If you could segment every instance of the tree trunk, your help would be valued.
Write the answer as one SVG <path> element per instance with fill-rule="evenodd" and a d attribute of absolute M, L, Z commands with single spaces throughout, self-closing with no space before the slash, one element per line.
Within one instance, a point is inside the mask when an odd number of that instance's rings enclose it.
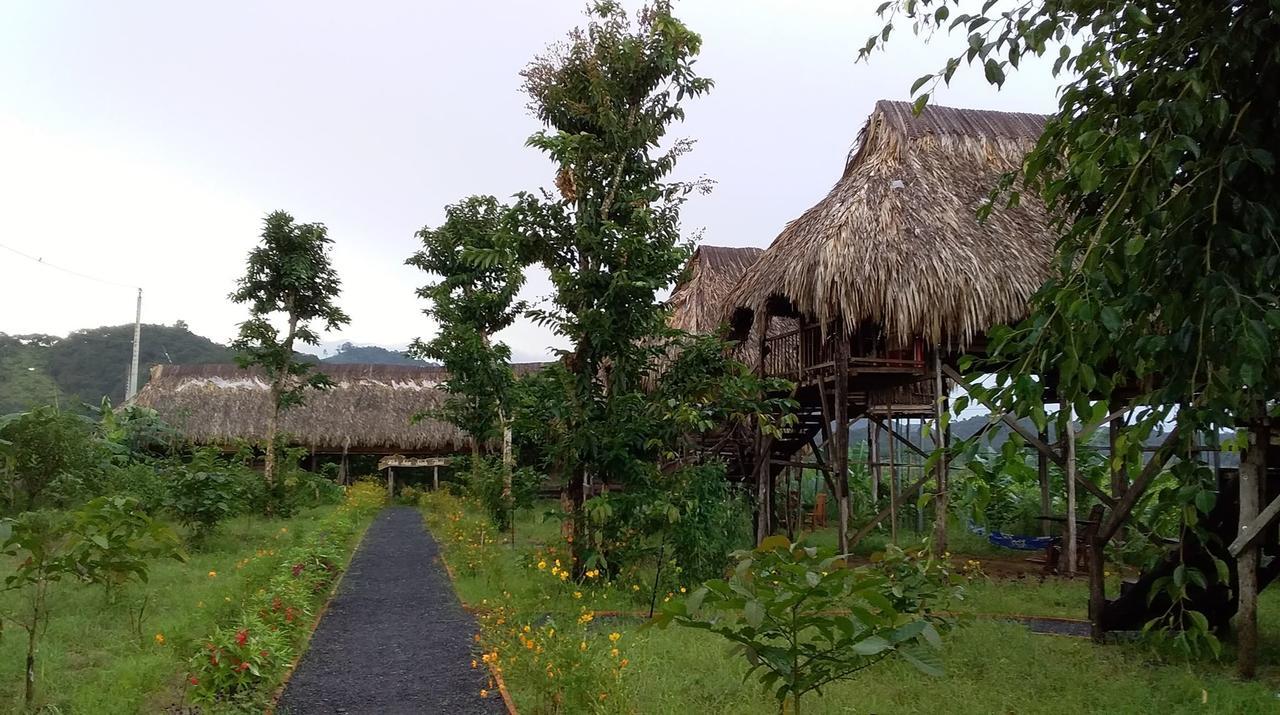
<path fill-rule="evenodd" d="M 299 319 L 292 309 L 292 301 L 288 301 L 289 315 L 286 336 L 282 346 L 285 356 L 285 364 L 273 380 L 270 388 L 271 406 L 267 430 L 267 446 L 264 467 L 264 478 L 269 488 L 273 486 L 277 467 L 277 445 L 280 402 L 289 373 L 289 367 L 292 363 L 293 348 Z"/>
<path fill-rule="evenodd" d="M 896 430 L 896 424 L 891 410 L 886 414 L 888 437 L 886 441 L 888 450 L 888 472 L 890 484 L 890 512 L 891 540 L 894 545 L 898 545 L 898 510 L 897 503 L 901 487 L 896 468 L 896 451 L 897 447 L 893 434 Z"/>
<path fill-rule="evenodd" d="M 1258 590 L 1258 574 L 1261 552 L 1261 540 L 1256 540 L 1238 556 L 1238 612 L 1235 620 L 1238 646 L 1238 673 L 1241 678 L 1251 679 L 1256 676 L 1258 642 L 1257 606 Z M 1239 535 L 1243 536 L 1245 528 L 1258 516 L 1266 466 L 1265 456 L 1270 437 L 1264 425 L 1256 422 L 1247 426 L 1250 440 L 1239 468 Z"/>
<path fill-rule="evenodd" d="M 45 581 L 41 580 L 36 583 L 33 598 L 33 617 L 28 632 L 28 645 L 26 657 L 25 686 L 24 696 L 25 710 L 29 712 L 32 711 L 35 697 L 36 679 L 35 663 L 37 651 L 38 637 L 40 622 L 43 615 L 44 596 L 47 585 Z"/>
<path fill-rule="evenodd" d="M 1063 552 L 1066 563 L 1064 571 L 1065 575 L 1073 578 L 1076 574 L 1077 550 L 1076 536 L 1077 532 L 1076 515 L 1076 456 L 1075 431 L 1072 422 L 1073 410 L 1068 407 L 1063 424 L 1065 432 L 1066 453 L 1065 476 L 1067 495 L 1067 506 L 1064 537 L 1065 542 Z"/>
<path fill-rule="evenodd" d="M 512 431 L 511 424 L 504 410 L 500 410 L 499 416 L 503 429 L 502 456 L 503 472 L 503 499 L 509 514 L 509 530 L 511 547 L 515 547 L 515 524 L 516 512 L 514 499 L 513 486 L 514 457 L 512 449 Z"/>
<path fill-rule="evenodd" d="M 871 476 L 871 489 L 872 501 L 878 510 L 879 505 L 881 481 L 881 470 L 879 462 L 879 424 L 868 418 L 867 423 L 868 449 L 868 470 Z"/>

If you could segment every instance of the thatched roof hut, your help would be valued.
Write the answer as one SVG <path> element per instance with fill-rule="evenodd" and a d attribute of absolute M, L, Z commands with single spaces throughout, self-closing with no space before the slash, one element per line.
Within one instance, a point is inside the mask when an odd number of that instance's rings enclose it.
<path fill-rule="evenodd" d="M 823 324 L 836 318 L 851 326 L 874 322 L 891 345 L 908 346 L 914 339 L 962 348 L 993 325 L 1014 322 L 1026 314 L 1029 297 L 1049 278 L 1054 245 L 1045 207 L 1035 197 L 1023 195 L 1020 205 L 1007 209 L 1000 203 L 984 224 L 974 217 L 1003 173 L 1017 169 L 1042 132 L 1045 116 L 930 106 L 916 117 L 907 102 L 880 101 L 862 129 L 838 182 L 822 200 L 789 224 L 747 272 L 732 294 L 734 338 L 745 338 L 755 315 L 806 316 Z"/>
<path fill-rule="evenodd" d="M 704 245 L 696 249 L 688 262 L 685 279 L 674 289 L 668 301 L 672 311 L 668 322 L 673 327 L 695 334 L 709 334 L 727 321 L 728 297 L 740 278 L 765 250 L 758 247 L 728 247 Z"/>
<path fill-rule="evenodd" d="M 290 443 L 319 453 L 442 454 L 468 451 L 469 437 L 448 423 L 427 418 L 414 424 L 412 416 L 441 407 L 446 395 L 441 385 L 448 375 L 441 367 L 359 364 L 326 364 L 319 367 L 336 385 L 329 390 L 308 390 L 303 404 L 282 412 L 281 431 L 290 436 Z M 216 364 L 212 365 L 159 365 L 152 367 L 150 380 L 134 399 L 135 404 L 153 409 L 194 444 L 230 447 L 239 441 L 265 442 L 270 402 L 268 382 L 259 370 L 244 370 L 235 365 Z M 518 375 L 538 369 L 538 364 L 514 365 Z"/>

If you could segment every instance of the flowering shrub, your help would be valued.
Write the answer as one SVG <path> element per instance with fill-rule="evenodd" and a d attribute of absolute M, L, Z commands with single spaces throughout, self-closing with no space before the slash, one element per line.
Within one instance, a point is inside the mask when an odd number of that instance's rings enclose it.
<path fill-rule="evenodd" d="M 316 611 L 339 574 L 347 546 L 361 524 L 386 502 L 385 489 L 357 483 L 347 489 L 343 502 L 305 543 L 277 555 L 275 550 L 259 550 L 258 559 L 275 558 L 274 564 L 265 585 L 256 591 L 245 611 L 232 622 L 217 629 L 190 659 L 188 678 L 190 698 L 195 703 L 252 706 L 265 696 L 269 686 L 278 682 L 294 655 L 296 645 L 312 625 Z M 281 535 L 287 532 L 287 526 L 281 526 Z"/>
<path fill-rule="evenodd" d="M 595 712 L 620 708 L 627 700 L 629 683 L 625 678 L 629 661 L 625 654 L 622 634 L 597 623 L 591 612 L 585 610 L 565 624 L 558 623 L 555 618 L 548 618 L 538 625 L 514 621 L 511 609 L 500 606 L 480 614 L 482 655 L 473 667 L 487 666 L 498 672 L 517 680 L 536 696 L 533 712 Z"/>
<path fill-rule="evenodd" d="M 434 535 L 443 542 L 445 561 L 454 572 L 468 576 L 484 573 L 492 578 L 497 578 L 501 561 L 496 555 L 503 539 L 488 519 L 473 511 L 467 510 L 465 501 L 444 491 L 437 490 L 423 495 L 422 502 L 426 509 L 426 517 Z"/>
<path fill-rule="evenodd" d="M 202 703 L 232 703 L 252 695 L 255 688 L 263 680 L 279 673 L 291 662 L 293 655 L 291 640 L 287 634 L 269 628 L 251 616 L 238 626 L 220 628 L 205 642 L 203 650 L 191 657 L 189 682 L 192 686 L 192 700 Z"/>

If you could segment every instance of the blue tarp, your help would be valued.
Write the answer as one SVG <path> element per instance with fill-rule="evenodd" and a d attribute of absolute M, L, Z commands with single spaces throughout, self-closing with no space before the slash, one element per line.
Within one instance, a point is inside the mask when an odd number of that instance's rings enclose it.
<path fill-rule="evenodd" d="M 1032 536 L 1005 534 L 997 531 L 989 531 L 984 527 L 970 523 L 968 528 L 973 533 L 979 535 L 985 535 L 990 543 L 997 546 L 1014 550 L 1035 551 L 1043 550 L 1059 541 L 1058 537 L 1048 536 Z"/>

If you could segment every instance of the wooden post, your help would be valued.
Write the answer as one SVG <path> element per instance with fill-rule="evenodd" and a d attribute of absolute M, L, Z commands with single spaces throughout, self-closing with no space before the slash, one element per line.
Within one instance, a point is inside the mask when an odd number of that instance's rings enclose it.
<path fill-rule="evenodd" d="M 1048 459 L 1045 453 L 1037 450 L 1037 463 L 1040 492 L 1040 500 L 1041 516 L 1051 516 L 1052 501 Z M 1051 522 L 1047 520 L 1041 520 L 1042 535 L 1047 536 L 1051 535 Z M 1049 437 L 1047 428 L 1040 430 L 1039 435 L 1041 442 L 1048 443 Z"/>
<path fill-rule="evenodd" d="M 896 447 L 891 433 L 888 443 L 888 461 L 890 488 L 890 509 L 891 539 L 894 544 L 898 544 L 898 502 L 900 486 L 896 470 Z M 886 416 L 890 432 L 896 432 L 892 409 L 888 409 Z"/>
<path fill-rule="evenodd" d="M 1098 534 L 1102 525 L 1104 509 L 1103 505 L 1095 505 L 1091 511 L 1089 524 L 1085 533 L 1089 551 L 1089 613 L 1091 636 L 1094 641 L 1100 643 L 1104 642 L 1103 617 L 1106 603 L 1105 580 L 1105 542 Z"/>
<path fill-rule="evenodd" d="M 848 375 L 850 351 L 850 339 L 848 326 L 841 320 L 839 326 L 840 333 L 837 344 L 835 383 L 835 420 L 836 424 L 831 447 L 834 453 L 829 462 L 833 467 L 839 502 L 838 549 L 840 554 L 848 554 L 848 527 L 851 516 L 848 474 L 848 442 L 849 424 L 848 401 Z"/>
<path fill-rule="evenodd" d="M 1256 674 L 1258 647 L 1257 602 L 1259 589 L 1258 578 L 1262 545 L 1255 539 L 1238 556 L 1238 609 L 1235 621 L 1238 646 L 1237 665 L 1239 677 L 1253 679 Z M 1266 453 L 1270 440 L 1268 431 L 1263 423 L 1256 422 L 1247 426 L 1250 441 L 1242 458 L 1239 471 L 1239 538 L 1244 538 L 1248 529 L 1259 513 L 1262 489 L 1266 471 Z"/>
<path fill-rule="evenodd" d="M 880 495 L 881 479 L 881 470 L 879 462 L 879 424 L 868 418 L 867 425 L 868 459 L 868 471 L 871 476 L 871 489 L 872 501 L 878 508 Z"/>
<path fill-rule="evenodd" d="M 510 544 L 514 549 L 516 542 L 515 530 L 516 510 L 514 501 L 513 484 L 514 458 L 512 446 L 512 433 L 511 420 L 507 417 L 504 409 L 498 413 L 503 427 L 502 448 L 503 482 L 503 492 L 504 508 L 508 511 Z"/>
<path fill-rule="evenodd" d="M 387 488 L 388 500 L 394 499 L 394 471 L 393 467 L 387 467 Z"/>
<path fill-rule="evenodd" d="M 439 465 L 433 465 L 433 478 L 432 482 L 433 486 L 433 490 L 439 490 Z"/>
<path fill-rule="evenodd" d="M 771 470 L 769 450 L 765 443 L 765 436 L 762 430 L 757 430 L 755 437 L 755 462 L 753 474 L 756 489 L 755 524 L 755 542 L 758 546 L 769 534 L 770 516 L 768 512 L 770 496 L 766 493 L 768 480 L 767 474 Z M 760 329 L 757 339 L 758 355 L 758 373 L 762 379 L 766 377 L 766 358 L 765 354 L 769 321 L 767 311 L 762 320 L 757 319 Z"/>
<path fill-rule="evenodd" d="M 1076 521 L 1076 456 L 1075 431 L 1072 423 L 1073 409 L 1068 407 L 1062 424 L 1065 431 L 1066 457 L 1065 477 L 1067 496 L 1067 511 L 1066 515 L 1063 553 L 1066 561 L 1065 575 L 1073 578 L 1076 574 L 1077 546 L 1076 539 L 1077 528 Z"/>
<path fill-rule="evenodd" d="M 339 483 L 346 485 L 351 483 L 349 471 L 348 450 L 349 440 L 344 440 L 343 449 L 339 465 Z"/>
<path fill-rule="evenodd" d="M 948 497 L 948 460 L 945 450 L 949 447 L 947 436 L 949 429 L 943 425 L 949 406 L 949 397 L 946 393 L 941 366 L 941 346 L 936 346 L 934 355 L 935 407 L 935 426 L 934 439 L 939 455 L 935 466 L 936 478 L 934 539 L 934 552 L 940 557 L 948 551 L 947 535 Z"/>

